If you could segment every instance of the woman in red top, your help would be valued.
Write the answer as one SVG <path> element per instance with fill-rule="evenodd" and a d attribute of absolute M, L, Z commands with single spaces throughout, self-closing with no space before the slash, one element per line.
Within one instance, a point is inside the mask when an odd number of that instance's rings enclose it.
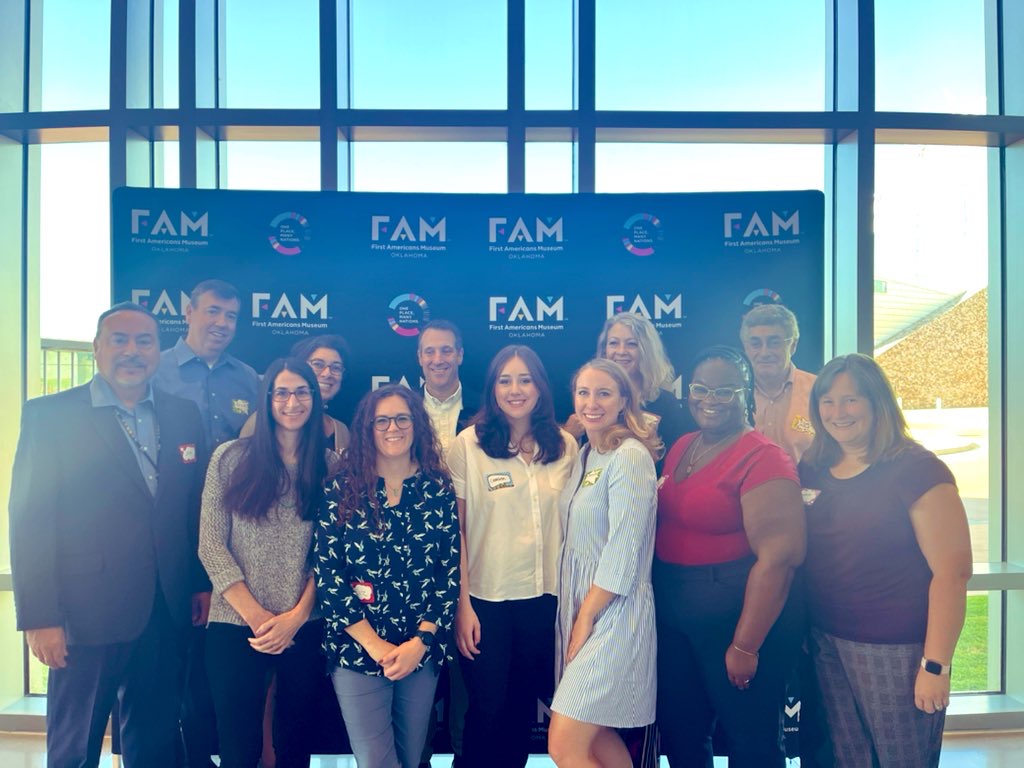
<path fill-rule="evenodd" d="M 749 364 L 740 352 L 728 347 L 713 347 L 698 355 L 689 389 L 689 409 L 700 429 L 681 438 L 667 454 L 659 494 L 654 583 L 658 639 L 658 714 L 663 750 L 672 766 L 713 766 L 711 737 L 716 721 L 721 727 L 732 767 L 781 768 L 785 765 L 781 727 L 786 677 L 799 643 L 800 622 L 796 602 L 789 594 L 794 571 L 803 559 L 805 547 L 804 513 L 795 469 L 786 452 L 752 429 L 753 379 Z"/>

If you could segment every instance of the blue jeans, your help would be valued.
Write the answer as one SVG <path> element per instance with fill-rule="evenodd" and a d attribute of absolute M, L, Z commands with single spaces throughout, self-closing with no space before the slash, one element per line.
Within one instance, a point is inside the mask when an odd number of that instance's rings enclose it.
<path fill-rule="evenodd" d="M 431 663 L 423 668 L 398 681 L 392 681 L 382 676 L 369 675 L 340 667 L 334 669 L 332 679 L 358 768 L 417 768 L 426 738 L 439 671 Z"/>

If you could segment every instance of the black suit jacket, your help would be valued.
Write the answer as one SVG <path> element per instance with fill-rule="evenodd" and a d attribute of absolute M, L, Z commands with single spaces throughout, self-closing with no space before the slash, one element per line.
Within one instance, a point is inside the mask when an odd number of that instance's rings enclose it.
<path fill-rule="evenodd" d="M 158 492 L 155 499 L 149 491 L 127 438 L 110 408 L 92 408 L 88 384 L 25 403 L 13 471 L 10 512 L 12 574 L 18 630 L 63 626 L 68 644 L 100 644 L 129 641 L 140 635 L 150 616 L 157 588 L 161 590 L 173 619 L 183 626 L 191 621 L 191 593 L 210 589 L 197 559 L 198 512 L 206 456 L 198 410 L 193 403 L 156 390 L 153 395 L 160 436 Z"/>

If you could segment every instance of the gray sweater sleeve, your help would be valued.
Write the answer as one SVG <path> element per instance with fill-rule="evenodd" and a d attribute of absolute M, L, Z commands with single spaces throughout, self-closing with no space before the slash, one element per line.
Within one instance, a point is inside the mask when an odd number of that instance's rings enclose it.
<path fill-rule="evenodd" d="M 199 556 L 209 576 L 215 593 L 219 595 L 233 584 L 244 580 L 243 571 L 229 549 L 232 527 L 232 515 L 224 508 L 224 494 L 228 479 L 237 462 L 236 453 L 226 454 L 237 441 L 228 441 L 217 448 L 211 458 L 202 497 L 199 539 Z"/>

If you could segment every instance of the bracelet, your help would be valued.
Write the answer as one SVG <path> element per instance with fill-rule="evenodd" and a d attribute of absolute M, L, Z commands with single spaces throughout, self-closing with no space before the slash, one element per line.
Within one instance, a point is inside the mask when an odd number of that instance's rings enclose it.
<path fill-rule="evenodd" d="M 732 643 L 732 648 L 739 652 L 743 654 L 754 658 L 759 660 L 759 652 L 755 651 L 752 652 L 744 649 L 737 645 L 738 644 Z"/>

